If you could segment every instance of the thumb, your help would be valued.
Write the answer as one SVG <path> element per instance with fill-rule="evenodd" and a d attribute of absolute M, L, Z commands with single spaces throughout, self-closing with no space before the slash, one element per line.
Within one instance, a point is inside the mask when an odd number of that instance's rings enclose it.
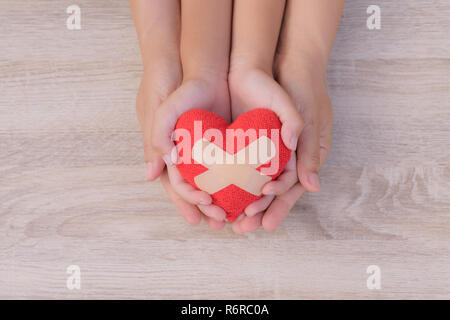
<path fill-rule="evenodd" d="M 171 100 L 170 96 L 155 112 L 151 136 L 151 149 L 154 150 L 154 156 L 163 160 L 167 166 L 171 166 L 177 161 L 174 143 L 172 139 L 172 133 L 176 124 L 178 117 L 175 113 L 176 107 Z"/>
<path fill-rule="evenodd" d="M 144 151 L 146 163 L 146 171 L 145 175 L 147 181 L 152 181 L 158 178 L 161 174 L 165 166 L 163 159 L 159 155 L 154 152 L 151 142 L 151 136 L 148 134 L 144 134 Z M 149 131 L 151 131 L 151 127 L 150 129 Z"/>
<path fill-rule="evenodd" d="M 143 94 L 142 83 L 137 96 L 136 105 L 136 110 L 138 118 L 140 124 L 143 137 L 143 142 L 145 159 L 146 163 L 146 169 L 145 176 L 147 181 L 152 181 L 158 178 L 161 174 L 164 168 L 164 163 L 161 158 L 154 152 L 151 141 L 151 137 L 153 118 L 154 109 L 151 104 L 145 104 L 145 102 Z"/>
<path fill-rule="evenodd" d="M 281 136 L 284 143 L 290 150 L 296 150 L 299 138 L 304 126 L 304 122 L 299 112 L 296 108 L 295 105 L 286 92 L 275 82 L 276 87 L 275 94 L 273 98 L 271 106 L 271 110 L 275 112 L 278 116 L 282 124 L 281 132 Z"/>
<path fill-rule="evenodd" d="M 152 147 L 168 166 L 175 164 L 178 160 L 178 154 L 174 142 L 172 138 L 175 126 L 178 119 L 183 113 L 195 108 L 206 108 L 209 103 L 209 97 L 203 85 L 199 83 L 186 83 L 173 92 L 156 110 L 154 116 L 152 132 Z"/>
<path fill-rule="evenodd" d="M 316 192 L 320 191 L 320 186 L 318 173 L 320 166 L 320 133 L 318 125 L 307 124 L 300 137 L 297 153 L 297 159 L 298 157 L 297 166 L 299 179 L 304 188 L 311 192 Z"/>
<path fill-rule="evenodd" d="M 295 150 L 297 147 L 298 138 L 303 128 L 303 120 L 294 103 L 286 92 L 271 76 L 259 71 L 255 71 L 244 78 L 244 79 L 235 90 L 239 93 L 242 100 L 246 105 L 264 107 L 269 109 L 276 113 L 282 124 L 281 133 L 281 137 L 285 145 L 291 150 Z"/>

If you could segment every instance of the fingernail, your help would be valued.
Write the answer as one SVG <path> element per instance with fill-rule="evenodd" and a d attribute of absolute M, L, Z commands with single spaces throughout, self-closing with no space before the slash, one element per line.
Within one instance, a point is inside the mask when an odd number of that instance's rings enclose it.
<path fill-rule="evenodd" d="M 262 193 L 265 195 L 274 195 L 275 193 L 275 192 L 272 188 L 268 187 L 264 187 L 266 188 L 263 188 Z"/>
<path fill-rule="evenodd" d="M 298 139 L 294 134 L 290 139 L 289 145 L 290 144 L 289 148 L 294 151 L 295 149 L 296 151 Z"/>
<path fill-rule="evenodd" d="M 152 162 L 148 162 L 146 165 L 146 170 L 145 177 L 146 175 L 146 180 L 151 180 L 152 176 L 152 172 L 153 166 Z"/>
<path fill-rule="evenodd" d="M 240 224 L 233 224 L 232 227 L 233 231 L 237 234 L 239 235 L 242 234 L 242 231 L 239 225 Z"/>
<path fill-rule="evenodd" d="M 178 149 L 174 146 L 171 151 L 170 158 L 172 165 L 176 165 L 180 164 L 179 161 L 178 153 Z"/>
<path fill-rule="evenodd" d="M 167 166 L 172 166 L 173 164 L 172 160 L 170 155 L 166 154 L 162 156 L 163 161 L 165 162 Z"/>
<path fill-rule="evenodd" d="M 316 173 L 311 173 L 307 175 L 308 181 L 308 182 L 318 190 L 320 189 L 319 177 L 318 176 Z"/>
<path fill-rule="evenodd" d="M 257 213 L 256 211 L 252 212 L 251 210 L 247 210 L 246 208 L 245 213 L 248 217 L 252 217 L 253 216 Z"/>
<path fill-rule="evenodd" d="M 216 218 L 217 221 L 224 222 L 226 218 L 226 214 L 222 214 L 224 215 L 221 215 L 217 217 Z"/>
<path fill-rule="evenodd" d="M 210 200 L 203 200 L 205 199 L 199 201 L 200 206 L 201 205 L 205 205 L 206 206 L 211 204 L 212 202 L 211 198 Z"/>

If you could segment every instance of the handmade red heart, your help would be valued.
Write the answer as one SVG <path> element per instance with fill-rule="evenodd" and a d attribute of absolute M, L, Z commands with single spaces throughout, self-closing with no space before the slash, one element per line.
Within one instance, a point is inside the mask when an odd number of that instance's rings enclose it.
<path fill-rule="evenodd" d="M 291 152 L 283 143 L 280 135 L 281 127 L 281 122 L 275 113 L 267 109 L 258 108 L 240 115 L 230 126 L 224 119 L 212 112 L 196 109 L 184 113 L 177 121 L 174 137 L 179 159 L 177 167 L 181 175 L 192 185 L 196 188 L 210 193 L 214 204 L 223 208 L 227 214 L 227 220 L 232 222 L 239 216 L 250 203 L 262 197 L 261 190 L 264 183 L 274 179 L 280 175 L 289 160 Z M 263 141 L 267 147 L 263 148 Z"/>

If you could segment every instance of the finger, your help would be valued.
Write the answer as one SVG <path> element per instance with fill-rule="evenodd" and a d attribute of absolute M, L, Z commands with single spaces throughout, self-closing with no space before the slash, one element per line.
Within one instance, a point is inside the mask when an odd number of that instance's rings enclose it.
<path fill-rule="evenodd" d="M 284 143 L 289 149 L 294 150 L 297 148 L 298 139 L 303 128 L 303 120 L 294 103 L 284 89 L 275 81 L 268 77 L 264 79 L 268 82 L 264 86 L 268 88 L 267 95 L 271 95 L 269 100 L 265 100 L 270 102 L 268 108 L 277 114 L 282 124 L 281 133 L 281 137 Z"/>
<path fill-rule="evenodd" d="M 245 215 L 240 215 L 232 224 L 232 230 L 237 234 L 241 234 L 244 232 L 241 229 L 239 221 L 240 222 L 243 218 L 244 220 Z"/>
<path fill-rule="evenodd" d="M 237 223 L 239 223 L 239 227 L 241 232 L 244 233 L 252 232 L 261 226 L 261 225 L 263 214 L 262 212 L 259 213 L 251 217 L 246 216 L 241 220 Z"/>
<path fill-rule="evenodd" d="M 330 107 L 331 112 L 331 116 L 329 121 L 325 125 L 322 130 L 322 133 L 320 139 L 320 166 L 322 166 L 326 159 L 329 153 L 331 146 L 333 120 L 332 122 L 333 117 L 331 108 Z"/>
<path fill-rule="evenodd" d="M 271 181 L 265 184 L 261 192 L 266 195 L 279 195 L 284 193 L 287 191 L 297 183 L 298 179 L 296 164 L 296 154 L 293 152 L 282 174 L 273 181 Z"/>
<path fill-rule="evenodd" d="M 205 215 L 208 217 L 213 219 L 219 222 L 223 222 L 224 221 L 226 217 L 226 213 L 223 209 L 218 206 L 214 205 L 198 205 L 199 210 Z"/>
<path fill-rule="evenodd" d="M 275 199 L 267 210 L 262 219 L 262 224 L 265 230 L 270 231 L 276 229 L 285 218 L 288 214 L 298 199 L 305 191 L 304 187 L 299 183 L 282 195 L 276 197 Z"/>
<path fill-rule="evenodd" d="M 174 204 L 181 215 L 189 224 L 193 225 L 197 225 L 201 222 L 202 216 L 201 212 L 199 210 L 196 206 L 191 204 L 184 200 L 175 192 L 171 186 L 168 176 L 167 169 L 161 175 L 160 179 L 163 186 Z"/>
<path fill-rule="evenodd" d="M 275 80 L 261 70 L 254 70 L 246 75 L 243 79 L 239 81 L 239 88 L 232 89 L 237 93 L 235 100 L 238 105 L 256 106 L 269 109 L 276 113 L 282 123 L 281 134 L 282 140 L 289 149 L 294 150 L 297 148 L 297 141 L 303 127 L 303 120 L 294 103 L 289 96 Z"/>
<path fill-rule="evenodd" d="M 297 163 L 298 169 L 298 176 L 301 183 L 309 192 L 316 192 L 320 191 L 320 186 L 318 173 L 320 166 L 320 129 L 318 123 L 311 122 L 313 123 L 306 125 L 299 139 L 298 154 L 298 159 Z"/>
<path fill-rule="evenodd" d="M 212 204 L 212 199 L 210 195 L 204 191 L 198 190 L 184 180 L 184 179 L 180 174 L 177 168 L 173 166 L 168 166 L 167 169 L 169 179 L 172 187 L 177 194 L 182 198 L 188 202 L 192 204 L 199 205 L 204 205 L 206 206 Z"/>
<path fill-rule="evenodd" d="M 151 143 L 151 135 L 153 116 L 153 112 L 154 108 L 150 104 L 146 106 L 144 99 L 144 94 L 143 81 L 141 81 L 140 87 L 136 99 L 136 111 L 143 135 L 144 152 L 146 163 L 146 170 L 145 175 L 147 181 L 152 181 L 159 177 L 162 172 L 164 168 L 164 163 L 161 157 L 154 153 Z"/>
<path fill-rule="evenodd" d="M 320 163 L 321 167 L 322 165 L 326 159 L 329 153 L 329 148 L 327 147 L 321 146 L 320 149 Z"/>
<path fill-rule="evenodd" d="M 147 181 L 152 181 L 158 178 L 162 172 L 165 166 L 163 159 L 155 152 L 152 146 L 151 140 L 152 140 L 151 136 L 153 116 L 153 108 L 145 108 L 144 112 L 143 129 L 142 127 L 143 136 L 144 152 L 146 163 L 146 177 Z"/>
<path fill-rule="evenodd" d="M 158 178 L 161 174 L 165 166 L 165 162 L 163 161 L 161 157 L 157 156 L 155 157 L 154 157 L 152 161 L 147 161 L 146 166 L 146 171 L 145 175 L 147 181 L 152 181 Z"/>
<path fill-rule="evenodd" d="M 225 226 L 225 222 L 223 221 L 218 221 L 210 217 L 206 216 L 204 216 L 204 219 L 208 226 L 215 230 L 219 230 L 223 228 Z"/>
<path fill-rule="evenodd" d="M 172 135 L 178 118 L 184 113 L 195 108 L 205 108 L 209 107 L 209 103 L 212 99 L 207 93 L 207 85 L 200 81 L 193 83 L 191 82 L 184 84 L 176 90 L 156 109 L 154 117 L 152 132 L 152 145 L 156 152 L 161 155 L 168 166 L 172 165 L 177 162 L 177 154 L 175 145 L 172 139 Z"/>
<path fill-rule="evenodd" d="M 275 197 L 274 195 L 266 195 L 253 202 L 246 207 L 244 211 L 247 216 L 253 216 L 260 212 L 265 211 Z"/>

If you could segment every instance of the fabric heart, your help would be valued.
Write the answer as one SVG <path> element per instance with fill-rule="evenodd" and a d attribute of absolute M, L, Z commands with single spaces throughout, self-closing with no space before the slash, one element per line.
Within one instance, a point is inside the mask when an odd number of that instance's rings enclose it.
<path fill-rule="evenodd" d="M 230 126 L 224 119 L 212 112 L 196 109 L 186 112 L 178 119 L 174 133 L 174 139 L 177 147 L 178 157 L 177 167 L 181 175 L 192 185 L 198 189 L 210 193 L 214 204 L 223 208 L 227 214 L 227 220 L 231 222 L 235 220 L 250 203 L 262 197 L 261 190 L 265 183 L 278 177 L 284 169 L 292 153 L 283 143 L 280 135 L 281 127 L 281 122 L 275 113 L 267 109 L 258 108 L 240 115 Z"/>

